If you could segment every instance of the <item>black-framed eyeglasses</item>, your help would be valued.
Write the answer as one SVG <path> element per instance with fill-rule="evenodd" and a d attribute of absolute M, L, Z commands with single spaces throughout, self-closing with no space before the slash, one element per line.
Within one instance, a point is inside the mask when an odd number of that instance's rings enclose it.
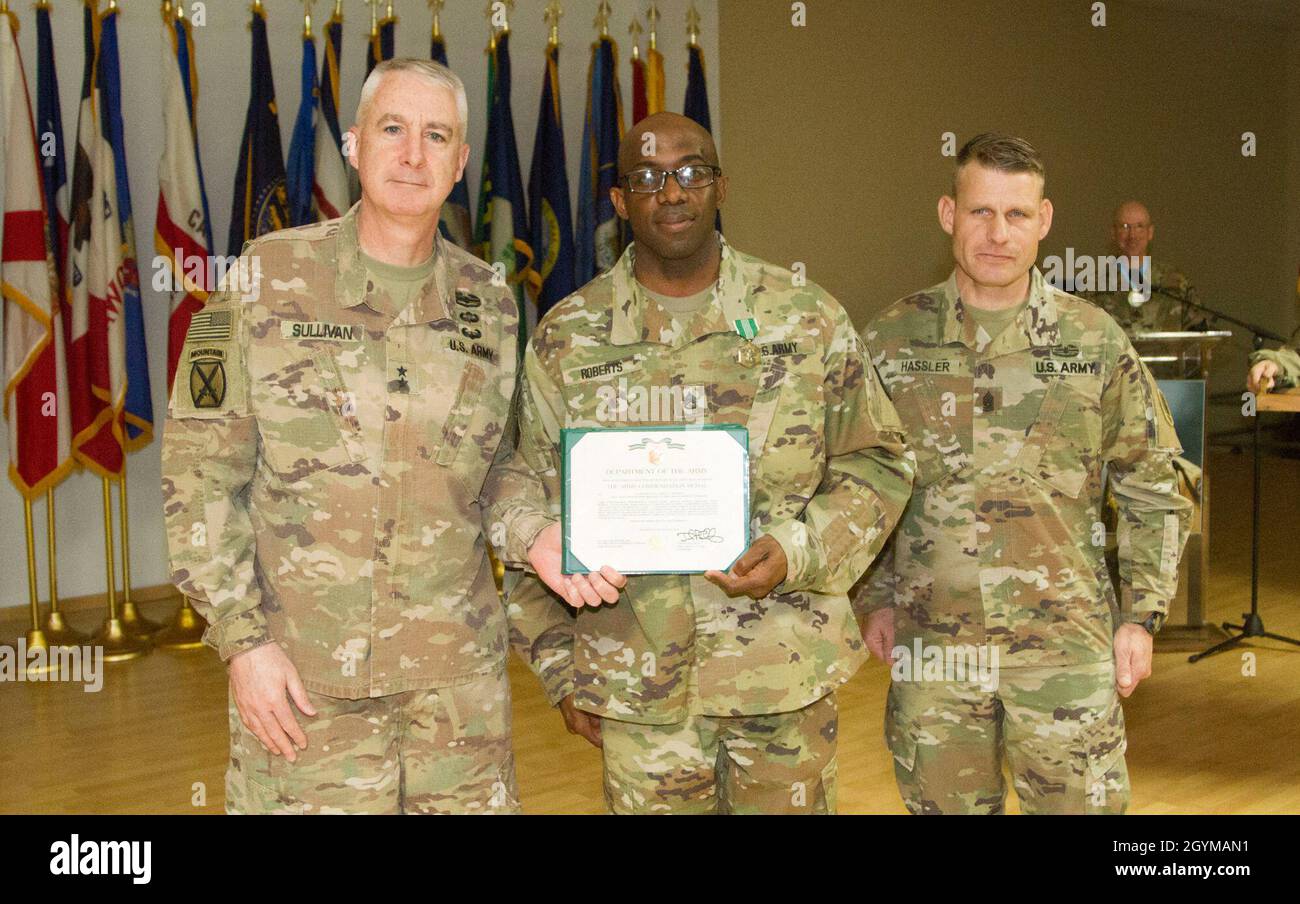
<path fill-rule="evenodd" d="M 673 176 L 679 186 L 684 189 L 699 189 L 713 184 L 722 173 L 722 168 L 706 164 L 687 164 L 674 170 L 666 171 L 648 168 L 635 169 L 625 174 L 622 180 L 631 193 L 656 193 L 664 188 L 668 176 Z"/>

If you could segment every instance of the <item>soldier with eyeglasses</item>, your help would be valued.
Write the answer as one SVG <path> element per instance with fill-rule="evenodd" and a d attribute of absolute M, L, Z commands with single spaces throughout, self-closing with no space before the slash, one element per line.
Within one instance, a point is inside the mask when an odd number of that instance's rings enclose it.
<path fill-rule="evenodd" d="M 515 466 L 540 476 L 540 496 L 518 493 L 507 523 L 533 524 L 560 511 L 560 428 L 738 423 L 747 427 L 750 457 L 751 546 L 726 573 L 623 575 L 606 568 L 571 586 L 561 572 L 559 521 L 542 530 L 528 552 L 533 571 L 508 597 L 513 643 L 537 673 L 551 702 L 560 707 L 568 729 L 603 749 L 605 804 L 615 813 L 832 813 L 836 807 L 837 691 L 868 657 L 848 591 L 879 551 L 910 494 L 913 461 L 903 444 L 900 422 L 844 311 L 828 293 L 789 270 L 734 250 L 714 228 L 728 186 L 709 133 L 682 115 L 663 113 L 639 122 L 622 140 L 613 204 L 635 238 L 615 266 L 555 306 L 541 321 L 527 350 Z M 674 388 L 690 405 L 645 407 L 638 400 L 657 395 L 675 398 Z"/>

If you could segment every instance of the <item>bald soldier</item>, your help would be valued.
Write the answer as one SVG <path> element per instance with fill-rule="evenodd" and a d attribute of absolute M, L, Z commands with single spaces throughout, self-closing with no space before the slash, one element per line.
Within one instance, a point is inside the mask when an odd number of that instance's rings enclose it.
<path fill-rule="evenodd" d="M 246 245 L 241 260 L 262 277 L 253 293 L 227 283 L 191 321 L 171 399 L 163 449 L 164 504 L 173 581 L 210 623 L 204 638 L 229 666 L 231 749 L 225 805 L 233 813 L 511 813 L 518 808 L 511 744 L 506 620 L 486 553 L 483 527 L 493 509 L 483 483 L 502 441 L 515 384 L 517 310 L 510 290 L 493 285 L 490 267 L 438 236 L 439 210 L 466 164 L 466 97 L 460 78 L 436 63 L 400 58 L 377 65 L 363 85 L 349 159 L 360 175 L 361 199 L 343 218 L 269 234 Z"/>
<path fill-rule="evenodd" d="M 530 576 L 508 597 L 514 644 L 534 668 L 569 729 L 603 749 L 605 803 L 615 813 L 831 813 L 836 808 L 837 691 L 867 658 L 859 624 L 846 593 L 881 547 L 909 494 L 912 470 L 895 415 L 843 309 L 825 291 L 790 271 L 734 250 L 713 228 L 728 189 L 711 136 L 686 117 L 663 112 L 640 121 L 622 140 L 613 203 L 635 238 L 613 268 L 555 306 L 541 321 L 528 349 L 520 405 L 519 466 L 540 476 L 544 495 L 518 499 L 507 519 L 556 518 L 560 503 L 560 429 L 687 424 L 739 424 L 749 431 L 751 544 L 727 573 L 619 575 L 607 567 L 576 588 L 560 572 L 560 525 L 554 522 L 536 538 L 530 566 L 559 596 Z M 682 399 L 682 405 L 646 406 L 644 398 Z"/>
<path fill-rule="evenodd" d="M 917 462 L 915 489 L 892 541 L 856 592 L 868 613 L 867 639 L 873 653 L 893 662 L 885 726 L 900 793 L 912 813 L 1001 813 L 1005 806 L 1004 756 L 1024 813 L 1123 813 L 1129 797 L 1121 703 L 1151 671 L 1152 642 L 1175 591 L 1178 561 L 1189 523 L 1190 504 L 1177 492 L 1172 458 L 1179 450 L 1171 416 L 1154 380 L 1115 321 L 1099 308 L 1050 287 L 1033 263 L 1053 218 L 1040 156 L 1024 139 L 983 133 L 960 150 L 951 191 L 938 203 L 939 224 L 951 237 L 955 268 L 947 281 L 893 303 L 867 326 L 862 337 L 900 415 Z M 1104 473 L 1118 507 L 1119 588 L 1108 580 L 1101 520 Z"/>
<path fill-rule="evenodd" d="M 1165 264 L 1153 261 L 1149 254 L 1156 227 L 1146 206 L 1134 199 L 1119 204 L 1112 215 L 1111 238 L 1114 248 L 1120 255 L 1118 263 L 1121 284 L 1116 290 L 1081 293 L 1082 297 L 1100 306 L 1117 321 L 1131 340 L 1142 333 L 1160 331 L 1181 331 L 1205 328 L 1205 321 L 1200 312 L 1183 303 L 1198 300 L 1186 276 Z"/>

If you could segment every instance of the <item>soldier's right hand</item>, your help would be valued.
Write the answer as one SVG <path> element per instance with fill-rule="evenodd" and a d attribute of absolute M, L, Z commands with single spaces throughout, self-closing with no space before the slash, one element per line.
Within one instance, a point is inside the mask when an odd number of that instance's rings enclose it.
<path fill-rule="evenodd" d="M 1261 360 L 1252 367 L 1248 375 L 1248 389 L 1252 392 L 1257 394 L 1269 391 L 1275 384 L 1275 379 L 1280 368 L 1276 362 L 1268 360 Z"/>
<path fill-rule="evenodd" d="M 893 651 L 895 636 L 894 609 L 890 607 L 876 610 L 869 615 L 863 633 L 863 639 L 870 653 L 889 665 L 893 663 Z"/>
<path fill-rule="evenodd" d="M 565 575 L 562 571 L 562 538 L 560 522 L 555 522 L 541 531 L 528 549 L 528 560 L 538 577 L 554 592 L 560 596 L 572 607 L 580 608 L 584 605 L 595 607 L 603 602 L 614 603 L 618 601 L 619 591 L 626 586 L 627 578 L 611 567 L 603 566 L 597 573 Z"/>
<path fill-rule="evenodd" d="M 571 694 L 561 700 L 559 706 L 569 733 L 580 735 L 597 748 L 602 748 L 600 717 L 578 709 L 574 703 L 574 695 Z"/>
<path fill-rule="evenodd" d="M 307 739 L 288 703 L 290 696 L 301 712 L 309 716 L 316 715 L 295 666 L 277 643 L 270 642 L 236 654 L 229 661 L 230 686 L 243 723 L 272 754 L 285 756 L 290 763 L 297 761 L 296 750 L 307 748 Z"/>

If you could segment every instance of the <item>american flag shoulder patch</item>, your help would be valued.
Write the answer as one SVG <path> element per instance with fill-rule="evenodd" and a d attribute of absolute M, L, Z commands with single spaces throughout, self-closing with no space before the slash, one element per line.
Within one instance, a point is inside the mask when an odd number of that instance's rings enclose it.
<path fill-rule="evenodd" d="M 202 310 L 192 316 L 186 336 L 186 343 L 224 341 L 230 339 L 232 334 L 232 313 L 228 310 Z"/>

